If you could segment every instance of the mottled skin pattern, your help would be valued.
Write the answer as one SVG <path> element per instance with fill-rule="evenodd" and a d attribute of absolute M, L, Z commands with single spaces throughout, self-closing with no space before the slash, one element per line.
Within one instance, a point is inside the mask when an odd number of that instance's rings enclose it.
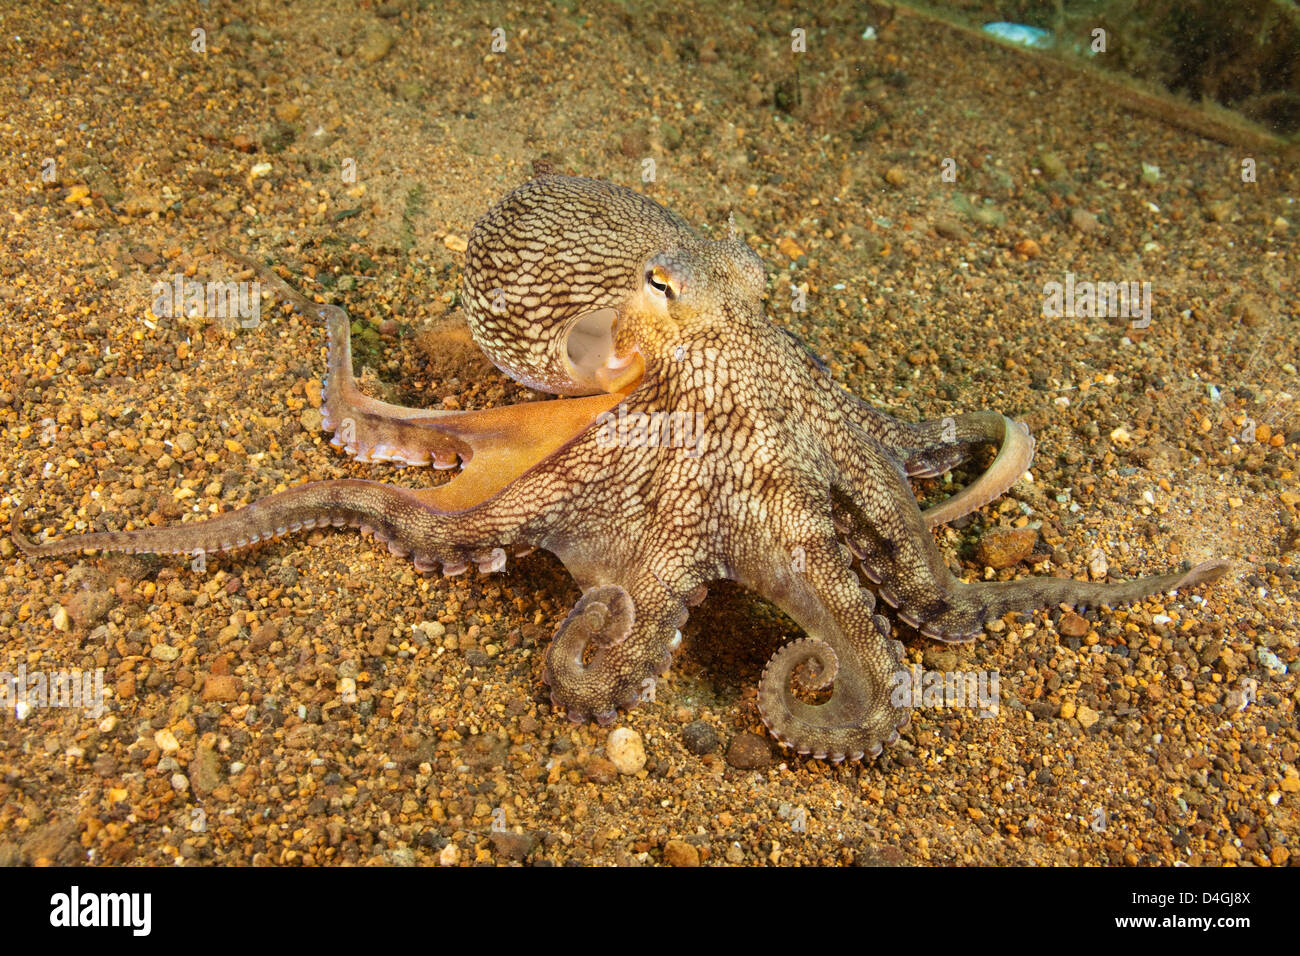
<path fill-rule="evenodd" d="M 831 760 L 875 755 L 910 716 L 890 699 L 891 676 L 903 666 L 902 648 L 877 610 L 876 593 L 922 634 L 944 640 L 970 640 L 994 616 L 1055 605 L 1112 605 L 1214 579 L 1227 569 L 1222 562 L 1128 583 L 1094 583 L 1052 578 L 966 584 L 950 574 L 928 528 L 967 512 L 1004 492 L 1027 468 L 1033 445 L 1023 427 L 988 411 L 912 425 L 890 418 L 840 388 L 797 339 L 768 321 L 761 305 L 766 273 L 761 261 L 740 239 L 704 240 L 664 208 L 629 190 L 593 180 L 542 175 L 510 193 L 475 226 L 467 254 L 463 298 L 472 333 L 499 368 L 536 389 L 590 397 L 531 403 L 487 412 L 448 413 L 387 405 L 361 395 L 353 385 L 346 315 L 280 288 L 305 313 L 323 316 L 330 331 L 329 371 L 323 413 L 336 443 L 359 458 L 466 468 L 452 484 L 419 492 L 356 479 L 302 485 L 208 521 L 157 529 L 92 534 L 35 545 L 14 533 L 28 554 L 47 555 L 85 549 L 174 552 L 219 551 L 321 524 L 358 525 L 426 569 L 462 572 L 470 562 L 499 571 L 503 552 L 543 548 L 556 554 L 585 592 L 549 647 L 544 676 L 571 720 L 607 721 L 645 696 L 669 663 L 688 612 L 711 580 L 735 579 L 783 609 L 808 635 L 775 653 L 760 682 L 762 719 L 783 745 Z M 604 440 L 597 415 L 620 411 L 699 414 L 703 428 L 693 446 L 669 447 Z M 985 442 L 1001 444 L 995 464 L 971 487 L 923 514 L 907 478 L 943 473 Z"/>

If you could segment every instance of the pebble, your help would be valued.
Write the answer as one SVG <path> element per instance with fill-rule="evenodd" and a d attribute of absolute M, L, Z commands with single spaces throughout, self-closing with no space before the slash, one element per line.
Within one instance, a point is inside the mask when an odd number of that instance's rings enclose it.
<path fill-rule="evenodd" d="M 272 621 L 259 626 L 252 634 L 250 638 L 250 650 L 260 650 L 268 647 L 279 637 L 278 626 Z"/>
<path fill-rule="evenodd" d="M 772 762 L 772 751 L 767 739 L 750 732 L 739 734 L 731 740 L 726 756 L 727 763 L 733 767 L 746 770 L 769 768 Z"/>
<path fill-rule="evenodd" d="M 650 155 L 650 143 L 646 132 L 640 128 L 635 128 L 624 132 L 620 139 L 620 151 L 626 158 L 642 158 Z"/>
<path fill-rule="evenodd" d="M 1104 553 L 1099 550 L 1093 553 L 1089 565 L 1089 573 L 1093 580 L 1101 580 L 1105 579 L 1108 573 L 1108 563 Z"/>
<path fill-rule="evenodd" d="M 588 760 L 584 768 L 586 778 L 597 784 L 606 785 L 614 782 L 618 776 L 618 768 L 607 758 L 596 756 Z"/>
<path fill-rule="evenodd" d="M 1064 179 L 1067 174 L 1067 169 L 1063 161 L 1054 153 L 1047 152 L 1040 155 L 1039 164 L 1043 172 L 1049 179 L 1056 180 Z"/>
<path fill-rule="evenodd" d="M 698 850 L 692 845 L 680 840 L 670 840 L 665 843 L 664 850 L 664 862 L 670 866 L 679 867 L 698 867 L 700 862 Z"/>
<path fill-rule="evenodd" d="M 209 674 L 204 681 L 202 699 L 207 702 L 216 701 L 232 701 L 237 699 L 239 694 L 239 687 L 237 678 L 232 675 Z"/>
<path fill-rule="evenodd" d="M 997 569 L 1010 567 L 1018 563 L 1031 553 L 1036 542 L 1038 533 L 1034 528 L 1019 528 L 1011 529 L 997 528 L 984 532 L 976 547 L 976 557 L 985 566 Z"/>
<path fill-rule="evenodd" d="M 177 752 L 180 748 L 179 743 L 171 730 L 166 728 L 162 728 L 154 733 L 154 742 L 164 754 L 169 754 Z"/>
<path fill-rule="evenodd" d="M 89 628 L 103 621 L 116 602 L 116 595 L 111 590 L 82 590 L 73 595 L 67 603 L 67 612 L 73 623 L 80 627 Z"/>
<path fill-rule="evenodd" d="M 933 225 L 937 234 L 948 239 L 961 240 L 966 238 L 967 232 L 964 226 L 956 220 L 949 218 L 942 218 L 935 220 Z"/>
<path fill-rule="evenodd" d="M 1279 677 L 1285 675 L 1288 669 L 1286 664 L 1275 654 L 1266 648 L 1261 647 L 1256 649 L 1256 656 L 1258 661 L 1262 665 L 1272 674 Z"/>
<path fill-rule="evenodd" d="M 387 858 L 392 865 L 400 867 L 411 867 L 416 865 L 416 858 L 413 850 L 409 847 L 397 847 L 386 854 Z"/>
<path fill-rule="evenodd" d="M 538 834 L 528 831 L 520 833 L 509 830 L 493 831 L 490 836 L 491 841 L 497 854 L 505 859 L 515 861 L 523 861 L 532 851 L 539 841 Z"/>
<path fill-rule="evenodd" d="M 1078 231 L 1085 234 L 1092 234 L 1100 231 L 1100 223 L 1096 216 L 1091 213 L 1079 208 L 1074 208 L 1070 214 L 1070 223 Z"/>
<path fill-rule="evenodd" d="M 357 55 L 364 63 L 373 64 L 379 62 L 389 53 L 394 44 L 394 37 L 387 30 L 373 26 L 363 34 L 356 48 Z"/>
<path fill-rule="evenodd" d="M 200 744 L 193 759 L 188 766 L 189 783 L 197 795 L 204 796 L 214 790 L 221 783 L 220 758 L 213 746 Z"/>
<path fill-rule="evenodd" d="M 617 728 L 608 735 L 605 748 L 609 760 L 621 774 L 630 775 L 639 772 L 645 765 L 647 757 L 640 734 L 631 728 Z"/>
<path fill-rule="evenodd" d="M 707 723 L 703 721 L 693 721 L 682 728 L 683 743 L 687 750 L 696 755 L 703 755 L 714 752 L 718 747 L 720 742 L 717 732 Z"/>
<path fill-rule="evenodd" d="M 1220 224 L 1227 222 L 1231 219 L 1233 211 L 1233 204 L 1227 201 L 1217 201 L 1210 204 L 1207 208 L 1207 215 L 1213 221 Z"/>
<path fill-rule="evenodd" d="M 179 657 L 181 652 L 179 648 L 169 645 L 161 644 L 155 646 L 151 649 L 150 656 L 154 659 L 165 662 L 170 662 L 174 661 Z"/>
<path fill-rule="evenodd" d="M 796 261 L 806 254 L 805 250 L 792 238 L 784 235 L 778 242 L 778 249 L 793 261 Z"/>
<path fill-rule="evenodd" d="M 1088 633 L 1090 625 L 1088 620 L 1075 612 L 1071 611 L 1062 615 L 1058 623 L 1057 629 L 1061 635 L 1069 637 L 1081 637 Z"/>
<path fill-rule="evenodd" d="M 1077 710 L 1077 718 L 1082 726 L 1086 729 L 1096 724 L 1100 717 L 1100 713 L 1084 705 L 1080 705 Z"/>
<path fill-rule="evenodd" d="M 902 186 L 906 180 L 906 175 L 902 168 L 898 166 L 890 166 L 883 175 L 886 182 L 893 186 L 898 187 Z"/>

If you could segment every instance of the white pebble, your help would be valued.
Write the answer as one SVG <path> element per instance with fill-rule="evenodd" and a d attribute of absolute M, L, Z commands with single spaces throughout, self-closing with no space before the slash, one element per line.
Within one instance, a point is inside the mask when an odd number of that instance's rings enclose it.
<path fill-rule="evenodd" d="M 1256 656 L 1258 661 L 1272 674 L 1276 676 L 1284 676 L 1287 672 L 1287 665 L 1281 661 L 1279 657 L 1266 648 L 1261 647 L 1256 649 Z"/>
<path fill-rule="evenodd" d="M 1104 579 L 1108 572 L 1108 564 L 1104 553 L 1098 550 L 1093 553 L 1089 566 L 1090 573 L 1094 580 Z"/>
<path fill-rule="evenodd" d="M 629 728 L 617 728 L 609 734 L 606 744 L 606 755 L 621 774 L 635 774 L 643 768 L 647 758 L 640 734 Z"/>

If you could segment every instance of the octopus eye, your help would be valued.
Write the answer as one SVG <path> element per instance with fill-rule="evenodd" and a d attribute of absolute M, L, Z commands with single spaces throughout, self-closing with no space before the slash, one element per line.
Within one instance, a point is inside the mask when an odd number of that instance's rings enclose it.
<path fill-rule="evenodd" d="M 671 276 L 666 269 L 661 266 L 655 266 L 646 273 L 646 284 L 653 293 L 673 300 L 677 293 Z"/>

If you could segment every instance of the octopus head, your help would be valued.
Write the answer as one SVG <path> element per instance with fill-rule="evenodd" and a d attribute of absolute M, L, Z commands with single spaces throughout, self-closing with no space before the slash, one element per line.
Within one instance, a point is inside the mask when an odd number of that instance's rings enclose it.
<path fill-rule="evenodd" d="M 649 198 L 624 187 L 584 178 L 546 175 L 527 181 L 504 198 L 477 223 L 468 242 L 462 301 L 474 339 L 499 369 L 531 388 L 566 395 L 613 393 L 627 388 L 643 375 L 647 359 L 702 325 L 727 320 L 738 304 L 758 306 L 766 280 L 763 262 L 737 237 L 716 241 L 700 239 L 683 221 Z"/>

